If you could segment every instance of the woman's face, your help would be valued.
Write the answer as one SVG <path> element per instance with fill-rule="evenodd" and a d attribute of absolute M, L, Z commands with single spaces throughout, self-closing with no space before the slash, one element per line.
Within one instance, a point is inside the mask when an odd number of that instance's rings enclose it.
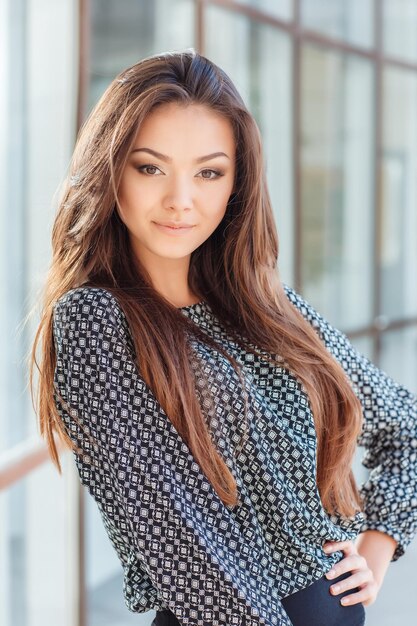
<path fill-rule="evenodd" d="M 194 104 L 183 106 L 173 103 L 160 105 L 152 111 L 141 125 L 120 182 L 118 212 L 129 231 L 134 252 L 146 267 L 163 259 L 178 259 L 189 256 L 212 234 L 223 218 L 229 198 L 233 191 L 235 172 L 235 143 L 232 125 L 227 119 L 205 106 Z"/>

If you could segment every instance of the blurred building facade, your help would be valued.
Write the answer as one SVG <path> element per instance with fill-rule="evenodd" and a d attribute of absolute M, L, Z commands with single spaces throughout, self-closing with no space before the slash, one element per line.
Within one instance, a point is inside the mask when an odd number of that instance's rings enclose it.
<path fill-rule="evenodd" d="M 121 568 L 104 531 L 93 500 L 80 489 L 71 456 L 63 453 L 63 477 L 59 477 L 39 445 L 36 422 L 28 391 L 25 356 L 33 338 L 38 319 L 23 328 L 22 321 L 42 287 L 50 260 L 51 228 L 56 207 L 53 198 L 66 171 L 79 125 L 117 72 L 152 53 L 195 47 L 228 72 L 258 122 L 263 138 L 268 180 L 280 239 L 279 263 L 282 280 L 297 289 L 333 324 L 348 334 L 357 348 L 397 380 L 417 392 L 417 0 L 117 0 L 0 0 L 0 72 L 3 88 L 0 103 L 0 131 L 4 140 L 0 149 L 1 239 L 1 357 L 2 417 L 0 427 L 0 623 L 5 626 L 117 626 L 150 624 L 154 614 L 132 615 L 123 605 Z M 387 584 L 385 594 L 369 612 L 369 626 L 411 625 L 417 608 L 406 574 L 412 551 L 391 567 L 403 577 L 401 623 L 395 608 L 393 585 Z"/>

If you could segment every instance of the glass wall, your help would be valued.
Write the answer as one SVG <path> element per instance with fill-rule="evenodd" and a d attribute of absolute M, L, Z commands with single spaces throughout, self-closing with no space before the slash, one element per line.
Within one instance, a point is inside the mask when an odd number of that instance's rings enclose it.
<path fill-rule="evenodd" d="M 285 20 L 289 20 L 293 17 L 294 5 L 294 0 L 240 0 L 242 4 L 248 5 L 250 7 L 274 17 L 280 18 Z"/>
<path fill-rule="evenodd" d="M 88 97 L 89 109 L 95 103 L 110 81 L 122 70 L 146 56 L 165 51 L 195 46 L 194 22 L 195 18 L 195 3 L 191 0 L 155 0 L 151 2 L 147 0 L 120 0 L 116 2 L 97 0 L 90 0 L 91 22 L 90 68 Z"/>
<path fill-rule="evenodd" d="M 304 295 L 331 323 L 348 333 L 359 350 L 397 380 L 417 392 L 417 119 L 417 0 L 221 0 L 119 0 L 1 0 L 0 5 L 0 74 L 4 88 L 0 100 L 0 132 L 4 140 L 0 148 L 1 242 L 1 289 L 0 328 L 3 349 L 0 359 L 3 418 L 0 422 L 0 478 L 9 461 L 37 432 L 27 387 L 24 358 L 39 320 L 33 319 L 23 328 L 22 319 L 36 301 L 50 261 L 50 230 L 54 217 L 54 197 L 67 168 L 77 130 L 76 119 L 84 118 L 117 73 L 142 58 L 160 52 L 194 47 L 220 65 L 230 75 L 256 119 L 262 135 L 269 188 L 280 239 L 279 265 L 282 279 Z M 93 499 L 80 487 L 72 458 L 63 455 L 64 476 L 60 478 L 48 461 L 1 491 L 0 500 L 0 623 L 5 626 L 99 626 L 150 625 L 155 613 L 133 614 L 124 606 L 122 572 Z M 417 607 L 413 586 L 417 542 L 389 571 L 383 593 L 368 611 L 367 626 L 411 626 Z M 363 478 L 359 449 L 354 471 Z"/>
<path fill-rule="evenodd" d="M 387 55 L 413 63 L 417 63 L 417 3 L 413 0 L 383 0 L 383 37 L 384 51 Z"/>
<path fill-rule="evenodd" d="M 415 315 L 417 308 L 417 277 L 416 273 L 417 261 L 417 118 L 417 74 L 407 69 L 392 67 L 387 67 L 384 72 L 384 101 L 382 163 L 382 208 L 381 267 L 382 295 L 380 312 L 389 318 L 401 318 Z"/>
<path fill-rule="evenodd" d="M 54 206 L 53 198 L 64 175 L 72 149 L 76 127 L 78 33 L 77 22 L 77 5 L 71 0 L 1 0 L 0 5 L 0 74 L 2 87 L 0 97 L 0 196 L 1 200 L 0 249 L 0 337 L 2 349 L 0 355 L 1 414 L 0 425 L 0 481 L 3 488 L 0 494 L 0 625 L 5 626 L 43 626 L 55 624 L 74 626 L 78 618 L 79 579 L 77 562 L 79 549 L 77 512 L 78 488 L 72 465 L 64 454 L 62 460 L 64 473 L 61 478 L 50 463 L 44 463 L 14 483 L 10 469 L 21 459 L 21 473 L 35 455 L 38 431 L 29 393 L 25 358 L 32 342 L 39 319 L 36 312 L 25 326 L 23 319 L 36 302 L 50 262 L 50 245 Z"/>
<path fill-rule="evenodd" d="M 0 567 L 0 622 L 2 626 L 42 626 L 58 624 L 65 626 L 75 626 L 79 619 L 79 545 L 78 522 L 78 477 L 75 472 L 71 454 L 65 453 L 62 457 L 63 476 L 61 477 L 50 463 L 44 463 L 8 489 L 0 492 L 0 548 L 1 552 Z"/>
<path fill-rule="evenodd" d="M 315 302 L 318 308 L 326 313 L 333 323 L 345 329 L 369 325 L 372 321 L 373 237 L 374 230 L 373 199 L 373 107 L 374 89 L 372 63 L 360 57 L 308 44 L 302 47 L 301 79 L 301 231 L 302 283 L 307 299 Z"/>
<path fill-rule="evenodd" d="M 372 47 L 374 43 L 374 16 L 375 4 L 374 0 L 351 0 L 347 2 L 343 0 L 301 0 L 300 4 L 301 12 L 301 23 L 307 28 L 335 39 L 366 48 Z"/>

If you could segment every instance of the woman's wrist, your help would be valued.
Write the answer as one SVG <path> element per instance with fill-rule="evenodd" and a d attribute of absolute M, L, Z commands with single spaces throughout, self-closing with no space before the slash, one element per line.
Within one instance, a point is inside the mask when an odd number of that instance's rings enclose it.
<path fill-rule="evenodd" d="M 391 561 L 397 545 L 397 541 L 387 534 L 376 530 L 367 530 L 359 535 L 355 543 L 359 554 L 365 558 L 374 575 L 374 579 L 379 589 L 381 588 L 386 572 Z"/>

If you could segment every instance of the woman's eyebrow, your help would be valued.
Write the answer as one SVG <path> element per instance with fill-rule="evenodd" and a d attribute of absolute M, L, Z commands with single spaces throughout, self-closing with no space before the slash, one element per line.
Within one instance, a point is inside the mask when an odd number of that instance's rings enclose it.
<path fill-rule="evenodd" d="M 150 154 L 168 163 L 172 162 L 172 158 L 168 156 L 156 151 L 149 148 L 142 147 L 144 148 L 135 148 L 131 153 L 140 152 L 145 152 Z M 223 152 L 217 152 L 207 155 L 196 158 L 194 162 L 198 163 L 209 160 L 215 158 L 219 156 L 223 156 L 229 159 L 228 155 Z"/>

